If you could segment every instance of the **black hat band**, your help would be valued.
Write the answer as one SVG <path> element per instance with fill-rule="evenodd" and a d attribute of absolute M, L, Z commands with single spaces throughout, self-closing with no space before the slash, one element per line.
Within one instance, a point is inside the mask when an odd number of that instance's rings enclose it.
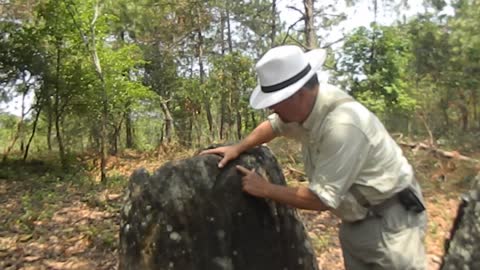
<path fill-rule="evenodd" d="M 277 84 L 269 86 L 261 86 L 261 90 L 265 93 L 269 93 L 277 91 L 285 88 L 297 82 L 310 72 L 311 68 L 310 64 L 308 64 L 304 69 L 294 76 L 287 80 Z"/>

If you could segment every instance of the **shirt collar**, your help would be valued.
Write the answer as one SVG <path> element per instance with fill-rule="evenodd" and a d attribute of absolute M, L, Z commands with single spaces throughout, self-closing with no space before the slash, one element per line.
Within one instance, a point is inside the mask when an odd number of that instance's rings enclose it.
<path fill-rule="evenodd" d="M 328 105 L 332 102 L 333 98 L 327 86 L 327 85 L 320 83 L 319 88 L 314 105 L 311 111 L 306 120 L 302 123 L 302 127 L 308 131 L 314 130 L 317 126 L 322 124 L 324 119 L 327 114 Z"/>

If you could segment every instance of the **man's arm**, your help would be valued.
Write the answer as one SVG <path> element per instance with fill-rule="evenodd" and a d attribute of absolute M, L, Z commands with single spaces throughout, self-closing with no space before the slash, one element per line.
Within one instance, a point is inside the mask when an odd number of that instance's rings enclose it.
<path fill-rule="evenodd" d="M 237 146 L 240 151 L 240 153 L 259 145 L 270 141 L 276 137 L 275 135 L 271 124 L 270 121 L 266 120 L 260 124 L 244 139 L 237 144 Z"/>
<path fill-rule="evenodd" d="M 270 183 L 270 186 L 267 190 L 267 194 L 266 198 L 273 200 L 277 202 L 289 205 L 293 207 L 302 209 L 320 211 L 324 211 L 329 209 L 311 190 L 306 187 L 301 186 L 299 187 L 291 187 L 278 185 Z"/>
<path fill-rule="evenodd" d="M 242 189 L 253 196 L 265 198 L 297 208 L 310 210 L 323 211 L 328 210 L 328 208 L 311 190 L 306 187 L 291 187 L 273 184 L 267 181 L 253 170 L 249 170 L 244 167 L 238 165 L 236 168 L 244 175 L 242 179 Z"/>
<path fill-rule="evenodd" d="M 259 125 L 244 139 L 236 144 L 228 146 L 224 146 L 213 149 L 203 151 L 199 154 L 219 154 L 223 156 L 223 159 L 218 163 L 219 168 L 223 168 L 229 161 L 234 159 L 238 157 L 241 153 L 247 150 L 259 145 L 270 141 L 276 137 L 271 124 L 268 120 L 263 122 Z"/>

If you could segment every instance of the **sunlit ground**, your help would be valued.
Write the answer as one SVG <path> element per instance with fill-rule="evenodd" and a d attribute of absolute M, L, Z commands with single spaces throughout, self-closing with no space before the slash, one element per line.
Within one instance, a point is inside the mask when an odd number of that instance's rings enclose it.
<path fill-rule="evenodd" d="M 129 175 L 135 168 L 144 167 L 151 171 L 159 167 L 167 160 L 183 158 L 193 155 L 194 151 L 185 151 L 176 147 L 149 154 L 128 151 L 117 157 L 109 158 L 109 183 L 105 185 L 94 183 L 89 179 L 95 179 L 97 175 L 89 170 L 96 163 L 91 157 L 85 156 L 79 159 L 82 165 L 73 166 L 69 174 L 60 174 L 58 168 L 47 162 L 34 162 L 26 165 L 16 162 L 9 163 L 0 170 L 0 239 L 0 269 L 10 270 L 17 269 L 115 269 L 117 264 L 117 251 L 119 220 L 119 210 L 122 204 L 123 191 Z M 419 180 L 422 184 L 427 202 L 429 221 L 426 242 L 430 269 L 438 269 L 444 252 L 444 242 L 448 237 L 459 201 L 459 196 L 466 188 L 475 171 L 470 165 L 457 162 L 457 168 L 441 180 L 432 177 L 439 167 L 437 161 L 427 153 L 416 153 L 415 157 L 409 154 L 409 159 L 414 160 Z M 328 213 L 319 214 L 311 211 L 300 211 L 300 215 L 306 227 L 316 253 L 320 268 L 327 269 L 343 269 L 343 262 L 337 234 L 338 219 Z M 305 184 L 298 181 L 303 178 L 301 164 L 295 150 L 297 145 L 271 144 L 271 146 L 283 168 L 290 185 Z"/>

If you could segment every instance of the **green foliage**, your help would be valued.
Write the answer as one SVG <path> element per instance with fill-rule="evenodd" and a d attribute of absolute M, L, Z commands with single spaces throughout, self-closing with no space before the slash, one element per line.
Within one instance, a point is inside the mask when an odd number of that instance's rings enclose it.
<path fill-rule="evenodd" d="M 289 29 L 270 1 L 162 1 L 142 0 L 134 2 L 125 0 L 112 1 L 42 0 L 27 8 L 29 0 L 17 1 L 2 14 L 0 44 L 0 100 L 34 91 L 35 97 L 31 115 L 27 116 L 13 154 L 28 142 L 29 135 L 35 130 L 30 151 L 66 152 L 61 157 L 68 160 L 74 152 L 96 152 L 100 150 L 103 121 L 106 118 L 106 138 L 110 153 L 115 154 L 125 148 L 154 149 L 163 144 L 178 141 L 185 145 L 202 146 L 218 140 L 229 141 L 240 139 L 258 123 L 265 112 L 252 111 L 248 105 L 248 98 L 256 83 L 253 63 L 273 44 L 301 44 L 305 42 L 303 20 Z M 373 25 L 357 29 L 348 35 L 340 52 L 330 50 L 329 55 L 338 55 L 337 61 L 332 57 L 327 60 L 326 69 L 335 67 L 338 82 L 392 126 L 401 125 L 412 127 L 421 134 L 426 127 L 416 114 L 424 116 L 436 137 L 446 133 L 452 123 L 466 130 L 480 127 L 478 102 L 480 41 L 476 30 L 480 13 L 478 0 L 462 0 L 451 3 L 456 12 L 451 16 L 425 13 L 405 23 L 388 26 Z M 334 6 L 318 3 L 315 12 L 315 23 L 319 35 L 324 35 L 346 17 Z M 0 123 L 7 128 L 0 131 L 0 141 L 3 149 L 15 135 L 15 124 L 3 116 Z M 444 1 L 428 1 L 426 5 L 437 13 L 444 5 Z M 99 59 L 93 59 L 94 51 Z"/>
<path fill-rule="evenodd" d="M 432 129 L 435 136 L 452 136 L 456 137 L 455 132 L 459 130 L 465 131 L 473 127 L 479 127 L 477 112 L 478 108 L 477 99 L 479 86 L 479 81 L 476 75 L 480 70 L 479 64 L 480 60 L 479 39 L 475 29 L 479 27 L 478 17 L 480 13 L 478 6 L 478 1 L 459 1 L 454 3 L 455 13 L 454 17 L 437 17 L 430 15 L 421 16 L 409 23 L 409 30 L 413 44 L 415 77 L 417 90 L 416 97 L 418 101 L 419 107 L 422 112 L 433 125 Z M 452 128 L 453 124 L 460 129 Z M 477 120 L 475 124 L 471 119 Z"/>
<path fill-rule="evenodd" d="M 18 120 L 16 116 L 6 113 L 0 113 L 0 130 L 5 133 L 14 128 Z"/>
<path fill-rule="evenodd" d="M 11 98 L 22 94 L 29 91 L 31 87 L 26 85 L 32 83 L 29 80 L 41 74 L 44 63 L 42 56 L 37 46 L 40 35 L 37 29 L 30 25 L 22 25 L 18 22 L 5 20 L 0 22 L 1 35 L 0 36 L 0 102 L 8 102 Z"/>
<path fill-rule="evenodd" d="M 16 128 L 16 126 L 19 120 L 18 117 L 15 116 L 8 113 L 1 113 L 0 111 L 0 142 L 7 142 L 10 141 Z M 7 144 L 6 143 L 2 143 L 1 145 L 0 143 L 0 151 L 5 150 L 7 146 Z"/>
<path fill-rule="evenodd" d="M 478 19 L 480 15 L 479 2 L 475 0 L 453 1 L 454 13 L 451 17 L 434 13 L 427 13 L 420 15 L 406 23 L 386 27 L 373 24 L 370 28 L 359 28 L 349 35 L 345 43 L 337 65 L 338 81 L 368 107 L 393 123 L 400 116 L 407 119 L 409 128 L 413 127 L 421 134 L 427 134 L 425 127 L 429 125 L 434 137 L 453 136 L 460 130 L 465 131 L 479 128 L 480 124 L 478 112 L 479 80 L 477 75 L 480 70 L 480 37 L 475 31 L 480 26 Z M 439 11 L 446 3 L 442 1 L 430 1 L 426 3 Z"/>
<path fill-rule="evenodd" d="M 37 29 L 29 25 L 22 25 L 16 22 L 4 21 L 0 21 L 0 27 L 2 30 L 2 34 L 0 40 L 0 70 L 2 83 L 7 82 L 7 80 L 17 79 L 19 73 L 25 72 L 27 71 L 33 74 L 39 74 L 43 63 L 37 47 L 34 46 L 38 42 L 39 36 Z"/>
<path fill-rule="evenodd" d="M 211 89 L 217 89 L 217 93 L 212 98 L 221 104 L 226 118 L 228 123 L 232 124 L 235 118 L 243 114 L 247 120 L 252 111 L 248 105 L 248 99 L 253 89 L 257 83 L 255 75 L 253 71 L 253 61 L 252 59 L 237 52 L 235 52 L 213 60 L 213 68 L 211 72 L 209 81 L 207 83 L 207 87 Z M 248 131 L 254 127 L 246 125 L 245 127 Z"/>
<path fill-rule="evenodd" d="M 343 48 L 344 54 L 337 65 L 338 75 L 344 78 L 343 85 L 348 87 L 352 94 L 373 111 L 381 114 L 394 112 L 398 113 L 409 114 L 414 110 L 415 104 L 411 91 L 412 83 L 409 79 L 409 65 L 412 57 L 411 52 L 411 43 L 401 27 L 385 27 L 373 25 L 372 30 L 362 27 L 353 32 L 346 41 Z"/>
<path fill-rule="evenodd" d="M 451 30 L 450 42 L 452 53 L 449 70 L 453 73 L 452 79 L 454 79 L 453 85 L 467 91 L 466 95 L 478 95 L 480 87 L 480 79 L 478 75 L 480 71 L 480 35 L 477 33 L 480 26 L 480 1 L 476 0 L 467 0 L 455 2 L 456 12 L 457 15 L 448 22 Z"/>
<path fill-rule="evenodd" d="M 233 94 L 238 97 L 238 102 L 242 102 L 244 106 L 251 91 L 256 85 L 256 78 L 253 72 L 253 66 L 254 64 L 252 59 L 237 52 L 227 54 L 220 58 L 213 58 L 213 67 L 208 84 L 210 88 L 220 90 L 215 97 L 218 98 L 225 95 Z"/>

